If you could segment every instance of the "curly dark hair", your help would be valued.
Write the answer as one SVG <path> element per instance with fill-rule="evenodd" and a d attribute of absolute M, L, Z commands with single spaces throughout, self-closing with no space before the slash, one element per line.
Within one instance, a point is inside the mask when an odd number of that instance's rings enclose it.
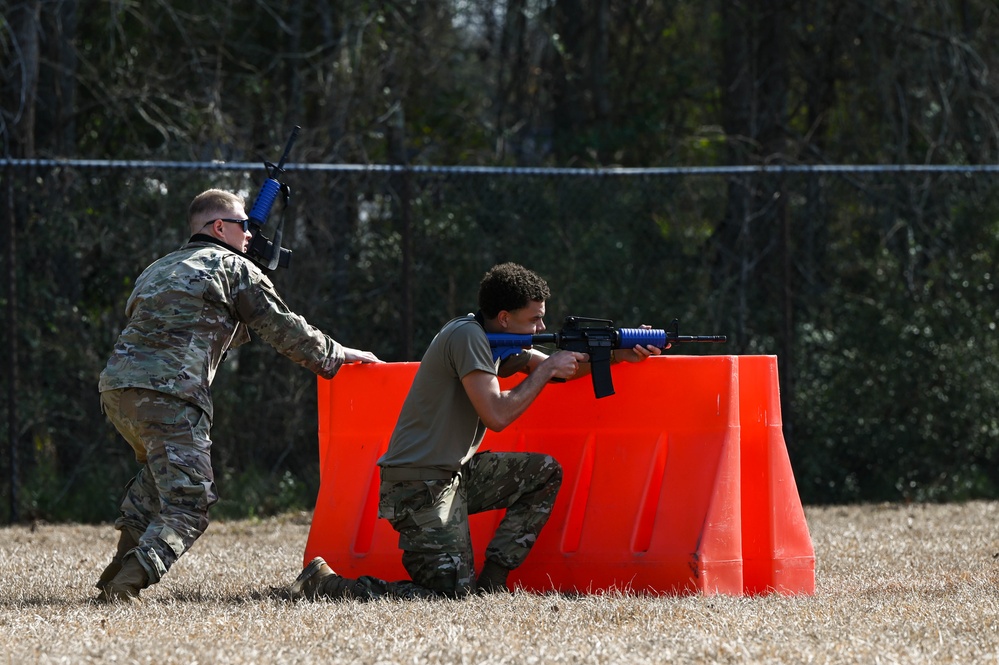
<path fill-rule="evenodd" d="M 484 317 L 491 319 L 496 317 L 501 310 L 513 311 L 526 306 L 532 301 L 545 301 L 552 295 L 546 281 L 532 271 L 516 263 L 508 262 L 493 266 L 481 280 L 478 295 L 479 307 Z"/>

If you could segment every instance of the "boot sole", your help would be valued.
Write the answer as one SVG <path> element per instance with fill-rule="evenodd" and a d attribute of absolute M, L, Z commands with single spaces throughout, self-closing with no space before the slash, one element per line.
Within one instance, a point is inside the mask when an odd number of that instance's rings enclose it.
<path fill-rule="evenodd" d="M 103 589 L 102 588 L 95 601 L 100 604 L 140 604 L 142 601 L 137 592 L 133 595 L 126 590 L 113 588 L 110 584 Z"/>

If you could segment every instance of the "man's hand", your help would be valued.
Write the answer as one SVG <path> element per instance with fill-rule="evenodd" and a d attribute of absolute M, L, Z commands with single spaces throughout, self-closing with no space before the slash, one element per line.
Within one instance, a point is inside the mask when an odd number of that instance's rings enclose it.
<path fill-rule="evenodd" d="M 345 358 L 345 363 L 359 362 L 364 363 L 384 363 L 376 355 L 371 352 L 345 347 L 343 347 Z"/>
<path fill-rule="evenodd" d="M 652 355 L 661 355 L 663 349 L 652 345 L 637 345 L 631 349 L 622 349 L 615 351 L 615 359 L 622 361 L 635 363 L 640 362 Z M 641 329 L 651 329 L 651 325 L 643 324 L 638 327 Z M 665 348 L 670 348 L 672 344 L 667 344 Z"/>
<path fill-rule="evenodd" d="M 581 353 L 570 351 L 561 350 L 553 354 L 543 361 L 542 365 L 548 364 L 551 367 L 553 378 L 566 380 L 575 377 L 579 369 L 579 363 L 589 362 L 589 354 Z"/>

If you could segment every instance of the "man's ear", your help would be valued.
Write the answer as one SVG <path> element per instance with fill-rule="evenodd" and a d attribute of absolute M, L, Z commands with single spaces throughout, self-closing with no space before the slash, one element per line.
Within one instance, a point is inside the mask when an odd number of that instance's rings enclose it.
<path fill-rule="evenodd" d="M 497 323 L 505 330 L 508 326 L 510 318 L 510 312 L 506 310 L 501 310 L 498 314 L 496 318 Z"/>

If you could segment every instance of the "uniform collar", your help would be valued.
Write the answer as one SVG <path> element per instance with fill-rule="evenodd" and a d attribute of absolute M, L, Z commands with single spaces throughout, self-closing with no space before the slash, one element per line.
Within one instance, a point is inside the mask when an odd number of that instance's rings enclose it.
<path fill-rule="evenodd" d="M 230 245 L 208 234 L 197 233 L 189 239 L 188 244 L 199 242 L 208 242 L 230 251 L 241 256 L 246 256 L 244 254 Z"/>

